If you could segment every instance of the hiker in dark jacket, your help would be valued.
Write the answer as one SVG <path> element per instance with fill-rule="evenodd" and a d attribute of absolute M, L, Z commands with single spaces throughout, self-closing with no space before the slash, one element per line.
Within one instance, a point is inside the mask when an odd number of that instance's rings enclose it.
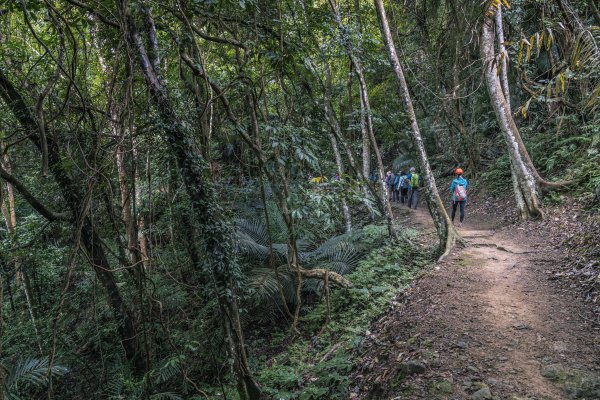
<path fill-rule="evenodd" d="M 385 180 L 386 185 L 388 194 L 388 201 L 392 201 L 393 188 L 395 176 L 391 171 L 387 171 L 386 177 Z"/>
<path fill-rule="evenodd" d="M 457 227 L 461 227 L 464 221 L 465 211 L 465 206 L 467 202 L 467 196 L 468 182 L 463 176 L 463 171 L 461 168 L 457 168 L 455 171 L 456 178 L 452 182 L 450 187 L 450 191 L 452 196 L 452 211 L 451 218 L 454 223 L 454 220 L 457 208 L 461 209 L 460 210 L 460 221 Z"/>
<path fill-rule="evenodd" d="M 400 202 L 403 204 L 408 201 L 408 192 L 410 185 L 410 179 L 404 171 L 401 171 L 400 175 L 400 181 L 399 185 L 400 189 Z"/>

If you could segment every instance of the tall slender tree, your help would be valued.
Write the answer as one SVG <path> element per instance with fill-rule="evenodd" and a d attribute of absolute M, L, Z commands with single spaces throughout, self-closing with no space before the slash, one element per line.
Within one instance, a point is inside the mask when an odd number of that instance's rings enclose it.
<path fill-rule="evenodd" d="M 439 250 L 440 258 L 444 257 L 449 254 L 459 236 L 452 224 L 438 192 L 433 173 L 431 169 L 416 117 L 407 83 L 405 79 L 403 70 L 398 57 L 396 51 L 385 9 L 382 0 L 375 0 L 375 5 L 380 25 L 381 32 L 387 49 L 388 54 L 398 85 L 399 94 L 403 101 L 405 109 L 410 121 L 411 127 L 412 140 L 417 153 L 421 170 L 425 177 L 425 184 L 427 199 L 430 211 L 434 221 L 439 240 Z"/>

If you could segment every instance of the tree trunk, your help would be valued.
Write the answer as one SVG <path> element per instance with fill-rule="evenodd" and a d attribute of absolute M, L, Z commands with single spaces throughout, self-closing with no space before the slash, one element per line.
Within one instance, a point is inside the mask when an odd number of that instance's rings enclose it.
<path fill-rule="evenodd" d="M 237 379 L 238 392 L 242 400 L 262 399 L 262 391 L 250 372 L 241 325 L 237 300 L 235 279 L 239 274 L 239 267 L 234 256 L 232 239 L 234 235 L 231 225 L 226 221 L 214 184 L 205 176 L 209 174 L 208 165 L 202 156 L 195 151 L 192 141 L 176 113 L 166 88 L 162 83 L 157 64 L 153 63 L 138 30 L 127 0 L 119 0 L 123 34 L 127 44 L 136 55 L 150 92 L 151 99 L 165 125 L 166 139 L 176 159 L 190 199 L 195 220 L 194 229 L 202 228 L 211 233 L 205 236 L 207 254 L 211 256 L 204 260 L 204 265 L 196 265 L 200 269 L 207 269 L 214 280 L 217 299 L 220 309 L 223 314 L 222 322 L 224 333 L 228 343 L 227 347 Z M 155 36 L 149 38 L 151 48 L 157 48 Z M 146 10 L 147 18 L 150 11 Z"/>
<path fill-rule="evenodd" d="M 108 295 L 108 303 L 118 327 L 118 332 L 128 361 L 132 362 L 137 372 L 143 373 L 145 369 L 138 350 L 138 342 L 133 318 L 120 293 L 100 239 L 90 218 L 86 214 L 87 206 L 78 184 L 63 169 L 64 163 L 57 144 L 48 134 L 47 141 L 49 168 L 73 217 L 71 221 L 77 221 L 81 228 L 82 246 L 95 273 Z M 23 128 L 30 132 L 34 133 L 38 132 L 38 125 L 21 95 L 0 69 L 0 96 L 11 110 Z M 38 136 L 31 134 L 29 138 L 37 148 L 41 149 L 41 143 Z"/>
<path fill-rule="evenodd" d="M 502 89 L 507 106 L 510 111 L 511 109 L 510 94 L 508 80 L 508 54 L 506 50 L 505 43 L 504 33 L 503 28 L 502 9 L 500 6 L 496 11 L 495 15 L 496 33 L 500 55 L 501 64 L 500 79 Z"/>
<path fill-rule="evenodd" d="M 537 172 L 522 154 L 525 149 L 503 92 L 502 85 L 500 81 L 494 51 L 494 17 L 496 9 L 488 6 L 481 33 L 481 54 L 484 65 L 485 81 L 493 108 L 495 112 L 498 124 L 507 144 L 511 165 L 511 171 L 515 176 L 515 196 L 519 209 L 521 217 L 525 219 L 542 217 L 543 215 L 536 176 Z"/>
<path fill-rule="evenodd" d="M 14 190 L 13 186 L 10 182 L 6 182 L 7 202 L 6 204 L 2 203 L 2 211 L 4 215 L 6 223 L 7 229 L 10 232 L 16 230 L 16 214 L 15 209 Z M 5 150 L 4 144 L 0 142 L 0 164 L 5 171 L 12 174 L 12 169 L 9 157 Z"/>
<path fill-rule="evenodd" d="M 370 136 L 367 127 L 366 114 L 362 101 L 361 103 L 360 123 L 362 142 L 362 150 L 363 172 L 364 177 L 369 177 L 371 173 L 371 164 L 370 141 Z M 363 35 L 363 26 L 361 17 L 360 0 L 354 0 L 353 4 L 356 23 L 360 34 Z M 354 62 L 350 56 L 350 69 L 352 70 L 354 66 Z M 368 192 L 365 189 L 365 194 Z M 386 196 L 385 192 L 383 196 Z"/>
<path fill-rule="evenodd" d="M 496 36 L 501 57 L 501 69 L 499 77 L 504 98 L 506 102 L 506 106 L 510 113 L 512 114 L 509 85 L 508 80 L 508 54 L 506 50 L 504 33 L 503 28 L 502 8 L 500 6 L 495 13 Z M 512 157 L 510 160 L 511 180 L 519 215 L 521 219 L 527 219 L 527 206 L 523 194 L 519 188 L 519 182 L 517 178 L 517 174 Z"/>
<path fill-rule="evenodd" d="M 125 230 L 127 241 L 127 253 L 128 259 L 134 271 L 139 271 L 141 268 L 141 257 L 138 246 L 136 220 L 132 215 L 131 192 L 128 181 L 128 177 L 125 155 L 124 136 L 121 127 L 119 126 L 117 113 L 113 111 L 111 119 L 111 130 L 114 137 L 118 138 L 119 142 L 116 148 L 115 159 L 117 170 L 121 200 L 120 205 L 122 220 Z"/>
<path fill-rule="evenodd" d="M 438 192 L 422 139 L 408 88 L 400 62 L 397 55 L 382 0 L 374 0 L 379 20 L 383 38 L 388 51 L 388 55 L 398 83 L 399 94 L 404 103 L 405 109 L 411 122 L 412 140 L 419 157 L 420 167 L 425 176 L 426 191 L 429 208 L 436 227 L 439 240 L 439 250 L 440 258 L 444 257 L 450 252 L 459 236 L 453 227 Z"/>
<path fill-rule="evenodd" d="M 372 149 L 375 154 L 380 177 L 380 183 L 382 187 L 383 201 L 388 228 L 388 231 L 391 238 L 396 239 L 397 237 L 393 224 L 393 214 L 390 199 L 391 193 L 388 193 L 388 189 L 385 180 L 385 171 L 380 150 L 375 137 L 372 119 L 372 115 L 366 82 L 364 75 L 364 70 L 360 61 L 354 56 L 352 56 L 355 69 L 359 82 L 359 87 L 361 98 L 361 118 L 363 113 L 366 120 L 366 126 Z"/>
<path fill-rule="evenodd" d="M 324 91 L 324 103 L 325 113 L 332 129 L 336 131 L 337 135 L 341 137 L 341 128 L 339 122 L 335 117 L 332 105 L 331 91 L 332 87 L 332 81 L 331 72 L 327 60 L 324 59 L 326 79 Z M 336 162 L 336 164 L 339 176 L 343 178 L 344 172 L 344 168 L 342 159 L 335 133 L 331 130 L 329 130 L 329 136 Z M 345 199 L 342 199 L 342 205 L 346 232 L 350 232 L 352 229 L 351 218 L 349 208 Z"/>
<path fill-rule="evenodd" d="M 342 160 L 341 155 L 337 141 L 334 134 L 329 130 L 329 136 L 332 147 L 335 157 L 337 169 L 339 175 L 341 179 L 343 179 L 344 169 Z M 346 232 L 350 232 L 352 229 L 351 218 L 349 208 L 346 199 L 342 198 L 342 207 L 345 225 Z"/>
<path fill-rule="evenodd" d="M 385 171 L 380 151 L 375 137 L 372 120 L 371 110 L 366 82 L 364 74 L 364 70 L 361 62 L 351 47 L 348 36 L 347 29 L 342 22 L 338 7 L 333 0 L 328 0 L 334 15 L 334 17 L 346 44 L 346 52 L 350 58 L 359 82 L 359 90 L 361 101 L 361 130 L 364 139 L 365 129 L 369 138 L 372 149 L 375 153 L 380 177 L 380 182 L 382 189 L 382 200 L 388 227 L 389 236 L 393 239 L 397 238 L 393 223 L 393 213 L 385 179 Z M 364 168 L 364 158 L 363 160 L 363 170 Z"/>

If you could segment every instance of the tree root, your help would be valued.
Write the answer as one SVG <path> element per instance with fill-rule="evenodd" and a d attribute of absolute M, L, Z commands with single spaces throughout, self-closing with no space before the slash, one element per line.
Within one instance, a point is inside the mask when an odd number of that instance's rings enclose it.
<path fill-rule="evenodd" d="M 540 176 L 539 176 L 536 171 L 535 176 L 536 174 L 536 179 L 539 185 L 545 188 L 553 188 L 560 187 L 569 186 L 575 183 L 575 180 L 561 181 L 551 182 L 553 181 L 547 181 Z"/>
<path fill-rule="evenodd" d="M 305 278 L 324 279 L 325 275 L 327 274 L 330 281 L 343 288 L 350 288 L 353 286 L 352 283 L 341 275 L 335 272 L 322 269 L 310 269 L 310 270 L 298 267 L 300 268 L 300 274 Z"/>

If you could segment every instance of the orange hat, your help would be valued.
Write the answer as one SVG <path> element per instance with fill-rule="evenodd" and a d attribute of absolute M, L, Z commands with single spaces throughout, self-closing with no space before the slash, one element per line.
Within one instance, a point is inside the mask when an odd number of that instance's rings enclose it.
<path fill-rule="evenodd" d="M 463 173 L 463 170 L 460 168 L 456 168 L 455 170 L 455 174 L 460 175 L 464 174 Z"/>

